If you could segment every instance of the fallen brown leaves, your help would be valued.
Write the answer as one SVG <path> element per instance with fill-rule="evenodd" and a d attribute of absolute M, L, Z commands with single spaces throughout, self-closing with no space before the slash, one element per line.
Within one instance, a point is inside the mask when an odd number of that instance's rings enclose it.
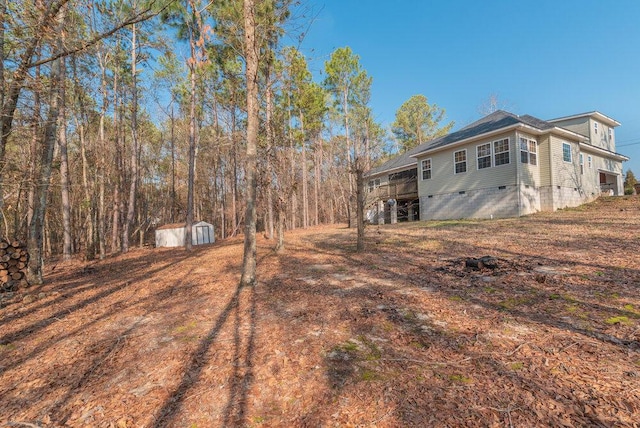
<path fill-rule="evenodd" d="M 237 289 L 242 244 L 238 238 L 195 249 L 192 253 L 161 249 L 139 250 L 88 265 L 77 262 L 49 266 L 46 286 L 0 296 L 0 422 L 8 426 L 70 427 L 357 426 L 638 426 L 640 401 L 640 202 L 638 197 L 603 199 L 583 208 L 508 220 L 414 223 L 368 228 L 367 252 L 355 253 L 355 231 L 337 227 L 321 227 L 287 233 L 287 252 L 275 255 L 266 239 L 259 242 L 259 286 Z M 489 255 L 497 259 L 497 269 L 466 269 L 464 260 Z"/>

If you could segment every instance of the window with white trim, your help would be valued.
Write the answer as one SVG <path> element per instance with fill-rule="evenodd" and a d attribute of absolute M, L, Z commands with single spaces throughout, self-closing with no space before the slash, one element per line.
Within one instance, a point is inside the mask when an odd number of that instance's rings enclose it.
<path fill-rule="evenodd" d="M 422 167 L 422 180 L 427 180 L 432 178 L 431 159 L 425 159 L 424 161 L 423 159 L 421 163 Z"/>
<path fill-rule="evenodd" d="M 467 171 L 466 156 L 466 149 L 454 152 L 454 172 L 455 174 L 464 173 Z"/>
<path fill-rule="evenodd" d="M 583 153 L 579 153 L 580 172 L 582 174 L 584 174 L 584 158 Z"/>
<path fill-rule="evenodd" d="M 596 122 L 594 122 L 594 133 L 597 134 L 598 134 L 598 123 Z"/>
<path fill-rule="evenodd" d="M 521 163 L 527 163 L 531 165 L 537 165 L 537 141 L 533 140 L 522 137 L 520 139 L 520 143 Z"/>
<path fill-rule="evenodd" d="M 590 155 L 587 156 L 588 168 L 591 169 L 592 167 L 592 156 Z"/>
<path fill-rule="evenodd" d="M 563 161 L 566 162 L 572 162 L 572 160 L 571 145 L 568 143 L 563 143 L 562 147 L 563 153 Z"/>
<path fill-rule="evenodd" d="M 492 166 L 492 162 L 491 143 L 487 143 L 485 144 L 479 145 L 476 147 L 477 155 L 477 168 L 478 170 L 486 168 L 490 168 Z"/>
<path fill-rule="evenodd" d="M 369 189 L 370 192 L 380 187 L 380 179 L 378 178 L 379 179 L 374 179 L 369 181 L 368 185 Z"/>
<path fill-rule="evenodd" d="M 611 142 L 613 138 L 613 128 L 609 127 L 608 129 L 608 133 L 609 141 Z"/>
<path fill-rule="evenodd" d="M 510 159 L 509 138 L 500 140 L 493 142 L 494 160 L 494 166 L 504 165 L 510 163 Z"/>

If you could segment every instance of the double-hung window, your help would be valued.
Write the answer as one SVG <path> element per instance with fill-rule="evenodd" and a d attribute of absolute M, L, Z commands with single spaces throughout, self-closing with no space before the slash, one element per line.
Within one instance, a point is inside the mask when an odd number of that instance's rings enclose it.
<path fill-rule="evenodd" d="M 594 133 L 597 134 L 598 134 L 598 123 L 596 122 L 594 122 Z"/>
<path fill-rule="evenodd" d="M 588 168 L 591 169 L 592 167 L 592 156 L 590 155 L 587 156 Z"/>
<path fill-rule="evenodd" d="M 477 168 L 478 170 L 486 168 L 490 168 L 492 166 L 492 162 L 491 143 L 486 143 L 476 147 L 477 153 Z"/>
<path fill-rule="evenodd" d="M 563 151 L 563 161 L 571 163 L 572 161 L 571 145 L 568 143 L 563 143 L 562 147 Z"/>
<path fill-rule="evenodd" d="M 509 145 L 509 138 L 500 140 L 493 142 L 494 162 L 494 166 L 504 165 L 510 163 Z"/>
<path fill-rule="evenodd" d="M 579 153 L 579 157 L 580 171 L 581 174 L 584 174 L 584 158 L 583 153 Z"/>
<path fill-rule="evenodd" d="M 454 159 L 455 171 L 454 169 L 455 174 L 464 173 L 467 171 L 466 156 L 466 149 L 454 152 Z"/>
<path fill-rule="evenodd" d="M 379 179 L 370 180 L 368 184 L 369 190 L 371 192 L 379 187 L 380 187 L 380 179 L 378 178 Z"/>
<path fill-rule="evenodd" d="M 520 143 L 521 163 L 528 163 L 531 165 L 537 165 L 537 141 L 521 137 L 520 139 Z"/>
<path fill-rule="evenodd" d="M 427 180 L 432 178 L 432 176 L 431 159 L 425 159 L 424 161 L 423 159 L 421 163 L 422 167 L 422 180 Z"/>

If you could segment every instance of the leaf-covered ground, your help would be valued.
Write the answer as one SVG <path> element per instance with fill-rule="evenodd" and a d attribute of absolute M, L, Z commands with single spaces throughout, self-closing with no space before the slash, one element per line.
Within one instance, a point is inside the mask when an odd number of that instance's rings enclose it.
<path fill-rule="evenodd" d="M 259 238 L 259 286 L 237 289 L 242 247 L 241 239 L 227 240 L 187 253 L 181 249 L 143 249 L 89 264 L 73 262 L 46 265 L 47 285 L 0 296 L 0 423 L 4 426 L 74 427 L 357 426 L 395 427 L 400 426 L 640 426 L 640 198 L 604 198 L 581 208 L 506 220 L 429 222 L 367 227 L 367 252 L 355 253 L 355 231 L 340 227 L 321 227 L 287 233 L 287 251 L 275 255 L 268 240 Z M 479 271 L 464 268 L 467 257 L 495 256 L 498 268 Z"/>

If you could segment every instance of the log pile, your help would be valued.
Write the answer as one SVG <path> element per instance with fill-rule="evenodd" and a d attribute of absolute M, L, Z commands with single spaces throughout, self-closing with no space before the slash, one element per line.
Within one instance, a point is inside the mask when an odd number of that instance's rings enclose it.
<path fill-rule="evenodd" d="M 0 292 L 5 291 L 15 291 L 18 287 L 21 281 L 26 281 L 26 271 L 29 259 L 29 254 L 25 245 L 19 241 L 8 241 L 4 239 L 0 239 Z"/>

